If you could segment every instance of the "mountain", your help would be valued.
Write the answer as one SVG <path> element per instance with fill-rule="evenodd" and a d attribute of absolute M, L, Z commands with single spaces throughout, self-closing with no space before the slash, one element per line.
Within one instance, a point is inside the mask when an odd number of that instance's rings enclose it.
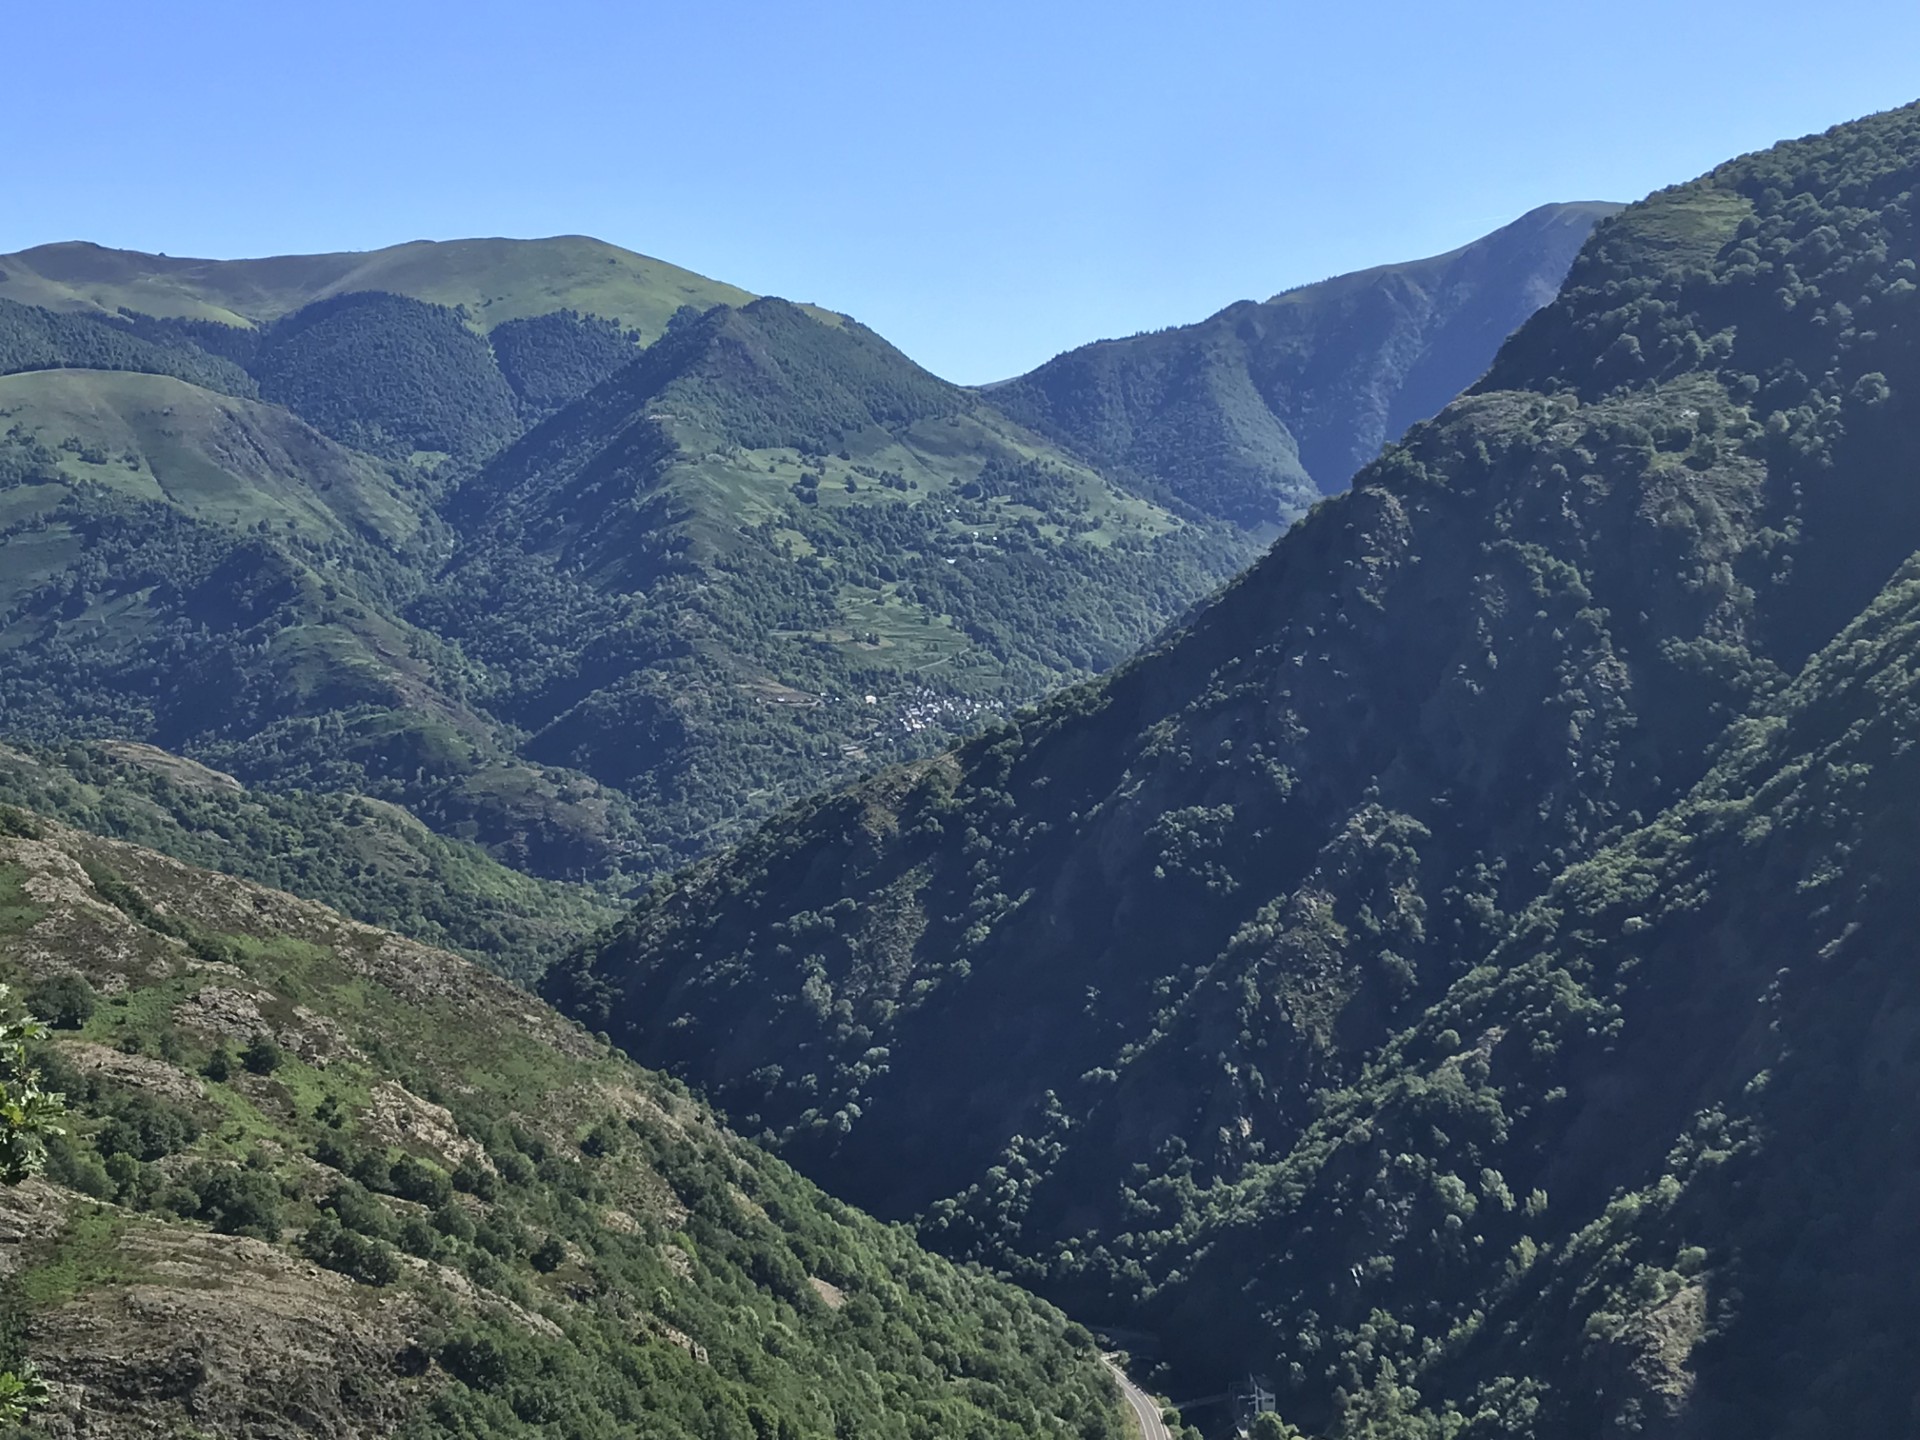
<path fill-rule="evenodd" d="M 67 1094 L 66 1132 L 47 1141 L 46 1178 L 0 1187 L 0 1371 L 34 1365 L 52 1396 L 33 1433 L 615 1437 L 884 1436 L 1115 1437 L 1124 1433 L 1118 1399 L 1086 1332 L 1012 1287 L 931 1258 L 904 1233 L 849 1210 L 727 1130 L 679 1086 L 637 1069 L 521 992 L 460 960 L 274 892 L 7 809 L 0 813 L 0 973 L 57 1027 L 35 1057 L 48 1085 Z"/>
<path fill-rule="evenodd" d="M 232 776 L 151 746 L 119 740 L 48 747 L 0 747 L 0 801 L 103 836 L 134 843 L 180 860 L 319 900 L 355 919 L 461 953 L 509 978 L 530 982 L 557 955 L 618 913 L 611 903 L 585 887 L 538 879 L 508 867 L 474 843 L 438 835 L 401 806 L 357 794 L 247 789 Z"/>
<path fill-rule="evenodd" d="M 562 774 L 517 759 L 512 737 L 463 698 L 472 664 L 398 615 L 443 534 L 431 476 L 336 445 L 282 409 L 215 395 L 163 376 L 58 370 L 0 378 L 15 418 L 0 447 L 0 623 L 9 663 L 0 683 L 0 716 L 10 739 L 49 743 L 96 736 L 155 744 L 272 788 L 351 792 L 406 805 L 444 834 L 484 844 L 500 858 L 558 873 L 607 868 L 611 856 L 640 843 L 630 805 L 583 776 Z"/>
<path fill-rule="evenodd" d="M 975 393 L 936 379 L 855 321 L 824 321 L 782 300 L 711 310 L 490 462 L 444 508 L 458 537 L 452 561 L 406 614 L 489 670 L 479 701 L 530 736 L 521 753 L 541 763 L 580 771 L 633 797 L 657 828 L 655 862 L 687 858 L 849 764 L 905 750 L 1125 658 L 1251 552 L 1253 539 L 1205 515 L 1184 519 L 1107 479 L 1004 417 Z"/>
<path fill-rule="evenodd" d="M 1542 206 L 1480 239 L 1440 256 L 1360 271 L 1284 292 L 1262 303 L 1242 301 L 1197 324 L 1079 347 L 990 392 L 995 403 L 1017 420 L 1074 449 L 1094 465 L 1147 482 L 1157 496 L 1175 499 L 1250 526 L 1285 524 L 1325 493 L 1333 493 L 1412 423 L 1430 417 L 1481 376 L 1505 337 L 1554 296 L 1592 226 L 1621 209 L 1615 204 L 1588 202 Z"/>
<path fill-rule="evenodd" d="M 112 249 L 85 242 L 49 244 L 0 257 L 0 299 L 55 311 L 115 317 L 125 314 L 250 328 L 281 319 L 318 302 L 369 292 L 402 296 L 445 309 L 463 309 L 480 332 L 565 310 L 598 316 L 639 332 L 645 342 L 658 337 L 679 308 L 747 303 L 751 293 L 589 237 L 567 236 L 532 240 L 481 238 L 438 242 L 421 240 L 372 251 L 231 260 L 195 259 Z"/>
<path fill-rule="evenodd" d="M 1154 1330 L 1181 1387 L 1203 1394 L 1252 1369 L 1272 1381 L 1286 1420 L 1323 1437 L 1878 1434 L 1910 1426 L 1920 1313 L 1884 1259 L 1904 1244 L 1917 1176 L 1897 1101 L 1918 1083 L 1907 934 L 1916 587 L 1920 511 L 1906 478 L 1920 449 L 1913 186 L 1920 175 L 1920 106 L 1741 158 L 1600 223 L 1554 302 L 1520 327 L 1475 389 L 1408 433 L 1158 649 L 948 753 L 803 804 L 732 850 L 660 884 L 619 928 L 548 973 L 546 994 L 638 1054 L 696 1083 L 820 1182 L 1096 1317 Z"/>
<path fill-rule="evenodd" d="M 849 317 L 717 286 L 590 240 L 446 242 L 356 255 L 213 263 L 58 245 L 0 258 L 0 638 L 11 664 L 0 684 L 0 735 L 42 746 L 82 737 L 147 743 L 230 774 L 250 789 L 355 796 L 404 807 L 440 834 L 547 880 L 586 881 L 608 895 L 709 850 L 813 789 L 876 763 L 925 755 L 989 718 L 1121 662 L 1259 553 L 1279 513 L 1171 479 L 1187 461 L 1091 458 L 1080 437 L 1052 438 L 1007 409 L 1021 386 L 979 391 L 944 383 Z M 1394 303 L 1421 320 L 1361 334 L 1358 300 L 1287 350 L 1348 364 L 1371 344 L 1395 376 L 1422 363 L 1398 352 L 1502 314 L 1530 309 L 1544 241 L 1592 219 L 1579 207 L 1447 262 L 1411 267 Z"/>

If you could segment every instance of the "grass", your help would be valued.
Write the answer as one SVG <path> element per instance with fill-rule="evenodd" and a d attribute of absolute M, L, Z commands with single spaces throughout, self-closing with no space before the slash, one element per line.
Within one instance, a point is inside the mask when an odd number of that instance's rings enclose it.
<path fill-rule="evenodd" d="M 23 933 L 33 926 L 45 909 L 31 899 L 24 888 L 24 872 L 18 866 L 0 866 L 0 935 L 13 935 Z"/>
<path fill-rule="evenodd" d="M 63 472 L 76 480 L 93 481 L 133 499 L 169 501 L 194 518 L 242 527 L 265 523 L 321 541 L 345 539 L 364 526 L 390 545 L 402 542 L 419 528 L 419 514 L 385 466 L 323 438 L 279 407 L 221 395 L 170 377 L 129 372 L 54 370 L 0 377 L 0 412 L 57 454 Z"/>
<path fill-rule="evenodd" d="M 566 236 L 535 240 L 481 239 L 410 242 L 374 251 L 222 261 L 182 261 L 79 244 L 50 245 L 0 258 L 0 297 L 56 309 L 116 312 L 122 307 L 157 316 L 207 319 L 242 326 L 270 321 L 329 295 L 378 289 L 448 306 L 465 306 L 475 327 L 483 332 L 507 321 L 569 308 L 617 320 L 651 342 L 681 305 L 745 304 L 753 298 L 750 292 L 589 237 Z"/>
<path fill-rule="evenodd" d="M 57 524 L 7 537 L 5 544 L 6 564 L 0 568 L 0 607 L 11 608 L 18 599 L 34 590 L 47 580 L 68 570 L 85 552 L 86 542 L 69 527 Z M 50 493 L 45 496 L 51 504 L 64 497 L 56 493 Z M 34 487 L 42 492 L 57 492 L 59 487 Z"/>
<path fill-rule="evenodd" d="M 1741 221 L 1754 213 L 1753 203 L 1738 193 L 1695 185 L 1656 194 L 1634 207 L 1616 224 L 1615 235 L 1630 235 L 1636 247 L 1659 255 L 1661 260 L 1648 263 L 1708 265 L 1725 243 L 1733 237 Z"/>
<path fill-rule="evenodd" d="M 119 1242 L 135 1222 L 123 1210 L 103 1205 L 84 1205 L 76 1208 L 48 1253 L 19 1275 L 17 1294 L 29 1310 L 50 1309 L 88 1291 L 108 1286 L 132 1283 L 142 1277 L 119 1248 Z"/>
<path fill-rule="evenodd" d="M 175 1009 L 214 979 L 207 972 L 201 971 L 159 981 L 104 998 L 78 1035 L 82 1039 L 115 1048 L 129 1035 L 143 1042 L 172 1027 L 172 1019 Z"/>

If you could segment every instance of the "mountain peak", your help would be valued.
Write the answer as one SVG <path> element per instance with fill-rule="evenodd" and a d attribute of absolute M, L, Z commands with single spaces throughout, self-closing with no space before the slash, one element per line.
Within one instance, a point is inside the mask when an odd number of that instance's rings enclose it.
<path fill-rule="evenodd" d="M 59 242 L 0 257 L 0 296 L 55 310 L 206 320 L 242 327 L 270 322 L 323 298 L 355 291 L 382 291 L 463 310 L 483 332 L 504 323 L 569 309 L 620 323 L 651 340 L 680 307 L 746 303 L 754 297 L 746 291 L 588 236 L 570 235 L 535 239 L 491 237 L 410 241 L 373 250 L 223 260 L 155 255 L 79 242 Z"/>
<path fill-rule="evenodd" d="M 1100 466 L 1156 482 L 1156 494 L 1230 516 L 1242 525 L 1278 527 L 1345 483 L 1350 475 L 1413 422 L 1429 415 L 1482 374 L 1507 334 L 1552 296 L 1593 224 L 1617 207 L 1585 202 L 1541 207 L 1489 235 L 1441 256 L 1360 271 L 1289 290 L 1262 302 L 1238 301 L 1198 324 L 1081 347 L 989 392 L 1008 413 Z"/>

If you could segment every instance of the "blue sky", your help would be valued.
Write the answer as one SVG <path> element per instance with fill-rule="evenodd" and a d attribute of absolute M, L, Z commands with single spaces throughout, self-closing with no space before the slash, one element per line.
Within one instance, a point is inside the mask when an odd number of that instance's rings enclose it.
<path fill-rule="evenodd" d="M 963 382 L 1002 378 L 1082 341 L 1197 319 L 1230 302 L 1350 269 L 1449 249 L 1547 200 L 1637 197 L 1743 151 L 1920 97 L 1920 4 L 1833 3 L 1355 0 L 1180 5 L 1036 0 L 634 3 L 365 0 L 98 0 L 11 8 L 5 19 L 10 137 L 0 252 L 59 238 L 217 257 L 370 247 L 412 238 L 585 232 L 757 290 L 850 311 L 936 371 Z"/>

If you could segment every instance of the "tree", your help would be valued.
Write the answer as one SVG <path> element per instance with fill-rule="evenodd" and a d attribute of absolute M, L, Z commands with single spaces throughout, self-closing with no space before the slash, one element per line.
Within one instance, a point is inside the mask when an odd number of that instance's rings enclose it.
<path fill-rule="evenodd" d="M 1255 1416 L 1249 1434 L 1256 1440 L 1300 1440 L 1300 1432 L 1273 1413 L 1267 1412 Z"/>
<path fill-rule="evenodd" d="M 272 1074 L 283 1063 L 284 1053 L 277 1041 L 269 1034 L 263 1032 L 255 1035 L 250 1043 L 242 1053 L 242 1062 L 250 1072 L 261 1075 Z"/>
<path fill-rule="evenodd" d="M 40 981 L 28 991 L 26 999 L 30 1009 L 48 1025 L 57 1029 L 78 1029 L 84 1026 L 96 1009 L 95 993 L 85 977 L 74 971 Z"/>
<path fill-rule="evenodd" d="M 30 1018 L 14 1020 L 0 1018 L 0 1183 L 18 1184 L 40 1169 L 45 1160 L 44 1136 L 61 1133 L 54 1122 L 63 1112 L 61 1096 L 43 1091 L 27 1050 L 28 1043 L 45 1037 L 45 1028 Z M 0 1426 L 21 1423 L 30 1409 L 47 1402 L 48 1390 L 29 1365 L 23 1364 L 17 1372 L 0 1372 Z M 0 985 L 0 1007 L 5 1005 L 8 989 Z"/>
<path fill-rule="evenodd" d="M 38 1073 L 28 1059 L 27 1043 L 44 1038 L 47 1030 L 31 1017 L 13 1020 L 0 1018 L 0 1183 L 18 1184 L 39 1170 L 44 1160 L 43 1136 L 60 1133 L 53 1122 L 63 1113 L 62 1097 L 41 1090 Z M 0 1004 L 4 1006 L 9 990 L 0 984 Z"/>

